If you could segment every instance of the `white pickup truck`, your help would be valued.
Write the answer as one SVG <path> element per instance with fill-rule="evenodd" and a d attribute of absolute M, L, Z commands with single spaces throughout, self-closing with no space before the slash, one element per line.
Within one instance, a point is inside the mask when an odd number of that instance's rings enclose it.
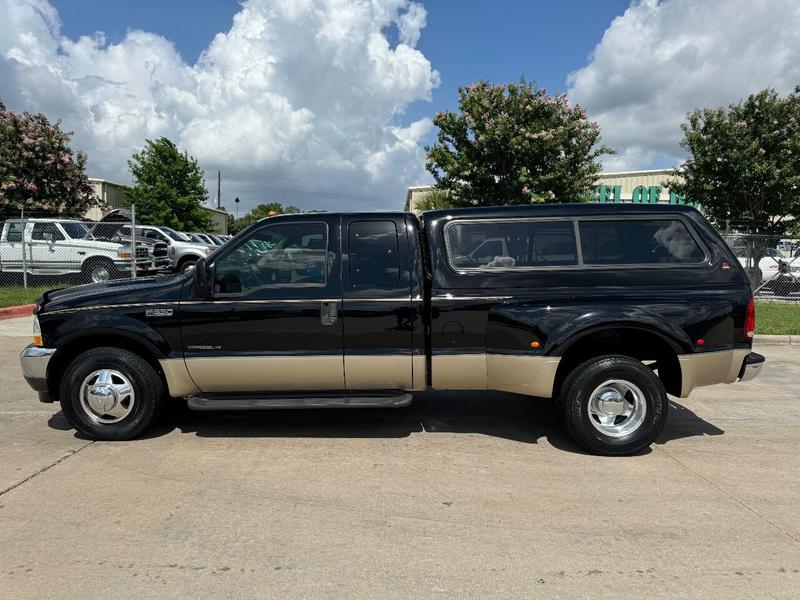
<path fill-rule="evenodd" d="M 129 275 L 131 270 L 132 250 L 130 246 L 114 242 L 96 240 L 81 221 L 67 219 L 12 219 L 4 222 L 0 236 L 0 272 L 11 273 L 20 273 L 25 270 L 32 275 L 65 275 L 80 274 L 85 282 L 95 283 Z M 149 270 L 151 263 L 147 247 L 136 247 L 136 272 Z"/>

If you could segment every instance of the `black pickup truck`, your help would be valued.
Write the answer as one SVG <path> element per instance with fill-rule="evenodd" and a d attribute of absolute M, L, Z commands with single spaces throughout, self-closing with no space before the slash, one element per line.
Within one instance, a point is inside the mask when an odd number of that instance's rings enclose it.
<path fill-rule="evenodd" d="M 417 391 L 490 389 L 554 399 L 572 436 L 592 453 L 627 455 L 648 446 L 663 429 L 668 411 L 667 394 L 686 398 L 695 387 L 753 378 L 765 360 L 751 351 L 755 324 L 754 303 L 746 275 L 727 245 L 696 209 L 680 206 L 566 204 L 434 211 L 419 217 L 406 213 L 320 214 L 287 215 L 262 219 L 185 274 L 77 287 L 45 293 L 37 305 L 33 343 L 20 355 L 24 376 L 43 401 L 60 401 L 65 416 L 77 430 L 93 439 L 126 440 L 144 431 L 168 398 L 184 398 L 194 410 L 336 407 L 397 407 L 409 404 Z"/>

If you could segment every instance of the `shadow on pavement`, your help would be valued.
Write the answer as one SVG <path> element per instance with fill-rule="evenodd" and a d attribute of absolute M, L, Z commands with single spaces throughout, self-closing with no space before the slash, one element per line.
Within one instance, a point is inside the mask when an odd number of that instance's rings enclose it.
<path fill-rule="evenodd" d="M 161 422 L 145 434 L 142 439 L 159 437 L 178 429 L 183 433 L 206 437 L 241 438 L 266 437 L 373 438 L 402 438 L 418 432 L 437 432 L 487 435 L 522 443 L 534 444 L 542 437 L 555 447 L 569 452 L 584 453 L 568 436 L 549 400 L 496 392 L 428 392 L 417 394 L 413 403 L 405 408 L 277 410 L 268 411 L 216 412 L 194 412 L 187 409 L 184 403 L 176 401 L 170 406 Z M 723 431 L 680 404 L 670 401 L 670 413 L 665 429 L 656 441 L 659 445 L 686 437 L 723 435 Z M 51 417 L 48 423 L 51 428 L 61 430 L 71 428 L 62 413 L 58 412 Z"/>
<path fill-rule="evenodd" d="M 703 436 L 714 436 L 723 435 L 725 431 L 700 417 L 689 409 L 671 400 L 669 402 L 669 414 L 667 423 L 663 431 L 656 441 L 656 444 L 660 445 L 665 444 L 670 441 L 688 437 Z"/>

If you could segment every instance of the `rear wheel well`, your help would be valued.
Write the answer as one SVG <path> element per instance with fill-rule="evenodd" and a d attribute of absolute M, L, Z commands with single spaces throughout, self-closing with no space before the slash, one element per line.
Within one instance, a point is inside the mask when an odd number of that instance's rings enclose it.
<path fill-rule="evenodd" d="M 51 400 L 59 401 L 58 397 L 61 379 L 67 367 L 74 359 L 85 351 L 100 347 L 114 347 L 124 349 L 139 355 L 151 365 L 159 375 L 166 388 L 166 379 L 160 364 L 151 351 L 145 344 L 126 337 L 100 334 L 102 335 L 92 335 L 78 338 L 59 348 L 48 367 L 48 386 Z"/>
<path fill-rule="evenodd" d="M 669 394 L 680 395 L 681 387 L 681 371 L 677 353 L 670 343 L 661 336 L 650 331 L 629 327 L 614 327 L 593 332 L 582 337 L 571 344 L 562 357 L 557 370 L 553 390 L 553 397 L 559 396 L 562 384 L 571 371 L 580 364 L 594 357 L 611 354 L 625 355 L 641 361 L 654 369 Z"/>

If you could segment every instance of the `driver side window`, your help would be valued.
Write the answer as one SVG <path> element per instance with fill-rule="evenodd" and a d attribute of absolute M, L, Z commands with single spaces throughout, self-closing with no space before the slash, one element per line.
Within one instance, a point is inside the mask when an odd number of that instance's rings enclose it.
<path fill-rule="evenodd" d="M 311 222 L 307 223 L 288 223 L 269 225 L 256 231 L 234 249 L 215 262 L 214 271 L 214 292 L 224 294 L 249 294 L 265 288 L 276 287 L 321 287 L 326 284 L 329 266 L 334 262 L 328 259 L 328 241 L 327 228 L 324 223 Z"/>

